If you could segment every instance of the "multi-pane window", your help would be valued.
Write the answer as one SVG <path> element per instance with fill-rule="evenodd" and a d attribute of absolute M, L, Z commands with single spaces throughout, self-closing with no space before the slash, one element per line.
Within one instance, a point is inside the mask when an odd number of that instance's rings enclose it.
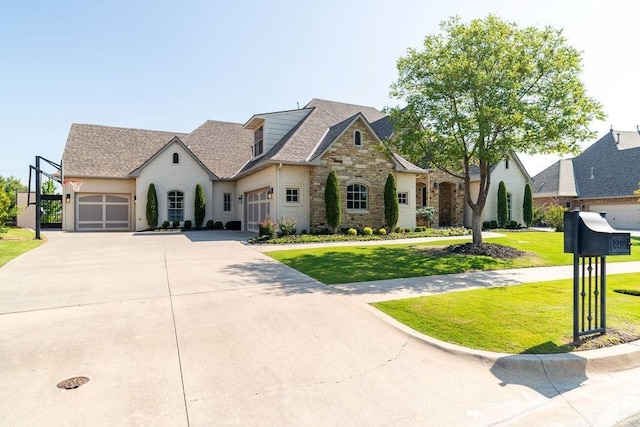
<path fill-rule="evenodd" d="M 357 146 L 361 146 L 362 144 L 362 135 L 360 131 L 358 130 L 357 129 L 354 133 L 354 145 Z"/>
<path fill-rule="evenodd" d="M 183 221 L 184 215 L 184 193 L 179 191 L 170 191 L 168 194 L 168 221 Z"/>
<path fill-rule="evenodd" d="M 261 127 L 257 129 L 254 133 L 254 156 L 258 156 L 262 154 L 263 153 L 264 145 L 264 133 L 262 125 Z"/>
<path fill-rule="evenodd" d="M 509 193 L 507 193 L 507 204 L 508 216 L 508 220 L 511 220 L 512 218 L 512 195 Z"/>
<path fill-rule="evenodd" d="M 223 196 L 223 211 L 226 212 L 230 212 L 231 210 L 231 202 L 232 198 L 231 197 L 231 193 L 224 193 Z"/>
<path fill-rule="evenodd" d="M 398 195 L 398 201 L 399 205 L 407 205 L 408 203 L 408 193 L 406 192 L 400 192 L 396 195 Z"/>
<path fill-rule="evenodd" d="M 297 188 L 286 188 L 285 195 L 285 199 L 287 203 L 298 203 L 299 201 L 299 189 Z"/>
<path fill-rule="evenodd" d="M 347 209 L 367 210 L 367 196 L 368 190 L 366 186 L 361 184 L 353 184 L 348 186 L 347 187 Z"/>

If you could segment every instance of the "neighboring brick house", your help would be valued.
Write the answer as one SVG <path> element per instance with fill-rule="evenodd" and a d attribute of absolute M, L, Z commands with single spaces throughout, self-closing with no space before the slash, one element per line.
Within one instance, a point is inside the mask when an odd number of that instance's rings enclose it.
<path fill-rule="evenodd" d="M 396 176 L 400 206 L 399 227 L 415 227 L 416 177 L 427 172 L 389 150 L 383 142 L 393 134 L 387 116 L 374 108 L 323 100 L 314 99 L 302 109 L 256 114 L 244 124 L 208 121 L 189 134 L 78 124 L 72 125 L 62 158 L 65 201 L 63 225 L 64 230 L 90 231 L 109 230 L 143 230 L 147 228 L 145 210 L 149 184 L 154 183 L 158 197 L 160 222 L 193 220 L 196 184 L 203 185 L 206 202 L 205 221 L 239 221 L 243 230 L 257 231 L 259 221 L 268 218 L 277 221 L 284 217 L 296 217 L 298 231 L 325 226 L 324 188 L 329 171 L 336 170 L 339 179 L 342 203 L 342 226 L 382 226 L 384 222 L 383 189 L 389 172 Z"/>
<path fill-rule="evenodd" d="M 616 131 L 612 129 L 575 158 L 560 160 L 533 177 L 533 197 L 536 205 L 551 205 L 562 206 L 571 210 L 577 208 L 583 211 L 607 212 L 607 219 L 614 227 L 624 229 L 640 229 L 640 205 L 637 201 L 639 196 L 633 194 L 640 182 L 640 131 Z"/>

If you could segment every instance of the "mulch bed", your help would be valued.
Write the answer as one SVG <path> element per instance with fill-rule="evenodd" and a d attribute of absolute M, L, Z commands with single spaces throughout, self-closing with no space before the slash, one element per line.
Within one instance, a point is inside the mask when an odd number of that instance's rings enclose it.
<path fill-rule="evenodd" d="M 512 247 L 493 243 L 484 243 L 480 244 L 468 243 L 463 244 L 452 245 L 443 249 L 444 253 L 457 254 L 486 256 L 501 259 L 515 259 L 527 255 L 527 253 Z"/>

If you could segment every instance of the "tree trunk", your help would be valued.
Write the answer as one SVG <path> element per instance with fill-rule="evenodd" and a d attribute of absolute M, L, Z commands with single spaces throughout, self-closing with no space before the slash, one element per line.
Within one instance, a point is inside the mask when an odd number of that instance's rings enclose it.
<path fill-rule="evenodd" d="M 472 216 L 471 220 L 472 230 L 473 244 L 483 244 L 482 232 L 482 228 L 481 217 L 482 209 L 477 209 L 477 205 L 476 208 L 472 209 Z"/>

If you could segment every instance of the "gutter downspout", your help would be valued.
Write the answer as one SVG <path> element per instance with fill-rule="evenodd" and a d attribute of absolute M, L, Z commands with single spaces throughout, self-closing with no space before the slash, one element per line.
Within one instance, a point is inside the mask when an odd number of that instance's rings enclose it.
<path fill-rule="evenodd" d="M 277 167 L 276 174 L 276 185 L 274 191 L 276 196 L 272 199 L 275 201 L 275 208 L 274 210 L 276 214 L 275 218 L 276 222 L 279 217 L 279 205 L 278 201 L 280 196 L 281 196 L 279 191 L 280 189 L 280 172 L 283 165 L 281 162 Z"/>

